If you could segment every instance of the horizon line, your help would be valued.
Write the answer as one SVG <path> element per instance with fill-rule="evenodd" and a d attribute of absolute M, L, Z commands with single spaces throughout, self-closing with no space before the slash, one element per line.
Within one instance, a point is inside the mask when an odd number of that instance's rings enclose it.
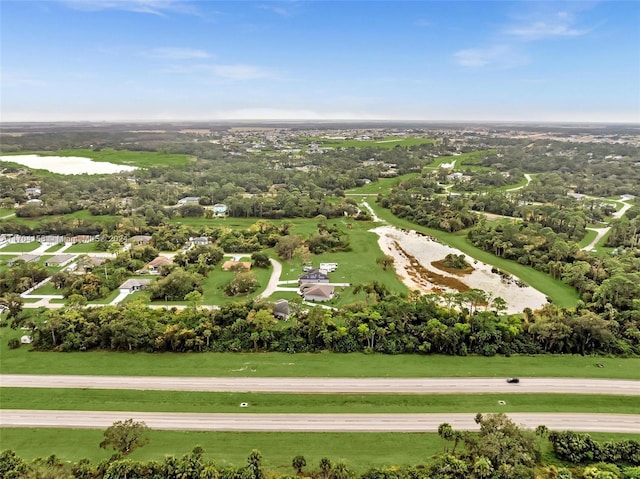
<path fill-rule="evenodd" d="M 640 121 L 610 120 L 510 120 L 483 120 L 477 119 L 459 120 L 450 120 L 444 119 L 438 120 L 416 119 L 339 119 L 287 118 L 258 118 L 254 119 L 149 119 L 91 120 L 87 119 L 77 120 L 24 120 L 0 121 L 0 125 L 25 124 L 49 124 L 54 123 L 77 124 L 95 123 L 106 124 L 147 123 L 237 123 L 284 123 L 288 122 L 307 123 L 365 123 L 369 122 L 378 123 L 449 123 L 462 124 L 466 123 L 485 124 L 568 124 L 585 125 L 627 125 L 640 126 Z"/>

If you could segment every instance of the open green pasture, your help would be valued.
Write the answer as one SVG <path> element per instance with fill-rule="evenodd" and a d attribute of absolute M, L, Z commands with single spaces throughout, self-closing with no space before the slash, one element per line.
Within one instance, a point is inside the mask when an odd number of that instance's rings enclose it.
<path fill-rule="evenodd" d="M 25 345 L 11 351 L 6 344 L 10 338 L 22 336 L 22 332 L 8 328 L 0 328 L 0 374 L 66 374 L 89 375 L 222 377 L 511 377 L 573 377 L 627 379 L 640 379 L 640 358 L 624 358 L 570 355 L 542 355 L 501 357 L 418 355 L 405 355 L 310 353 L 289 354 L 285 353 L 139 353 L 96 351 L 88 352 L 38 352 Z"/>
<path fill-rule="evenodd" d="M 259 218 L 238 218 L 234 217 L 216 218 L 194 217 L 175 217 L 169 220 L 169 223 L 174 224 L 182 224 L 196 228 L 209 227 L 217 227 L 233 229 L 246 229 L 257 222 Z M 277 225 L 286 220 L 267 220 L 270 222 Z"/>
<path fill-rule="evenodd" d="M 230 297 L 225 295 L 223 289 L 225 285 L 232 281 L 236 273 L 232 271 L 223 271 L 220 264 L 210 273 L 203 283 L 203 299 L 202 304 L 209 305 L 220 305 L 255 298 L 266 286 L 273 270 L 272 268 L 265 269 L 261 268 L 252 268 L 251 271 L 255 276 L 260 286 L 255 292 L 245 296 Z M 238 254 L 241 257 L 241 261 L 246 261 L 251 262 L 250 256 Z M 171 303 L 175 304 L 189 304 L 186 300 Z M 161 305 L 163 301 L 156 301 L 151 303 Z M 221 263 L 231 258 L 225 257 Z"/>
<path fill-rule="evenodd" d="M 293 474 L 290 461 L 297 455 L 304 455 L 308 465 L 304 471 L 316 469 L 321 458 L 328 457 L 333 463 L 343 460 L 351 470 L 362 473 L 372 467 L 395 466 L 409 466 L 426 463 L 435 455 L 443 452 L 446 444 L 436 433 L 317 433 L 297 432 L 291 433 L 269 432 L 224 432 L 166 431 L 151 430 L 147 436 L 150 440 L 146 446 L 133 452 L 130 457 L 134 460 L 161 460 L 168 455 L 181 456 L 188 453 L 197 445 L 203 447 L 207 460 L 214 460 L 217 466 L 242 466 L 253 449 L 259 450 L 263 456 L 263 466 L 269 471 Z M 65 461 L 76 461 L 82 458 L 87 458 L 93 461 L 108 459 L 113 452 L 97 447 L 103 438 L 103 430 L 93 429 L 28 428 L 1 428 L 0 439 L 4 448 L 11 449 L 24 458 L 48 457 L 52 454 Z M 631 439 L 640 441 L 640 434 L 622 434 L 592 433 L 591 437 L 599 441 Z"/>
<path fill-rule="evenodd" d="M 578 292 L 574 289 L 560 280 L 553 278 L 549 275 L 513 261 L 500 258 L 474 246 L 468 241 L 465 230 L 455 233 L 449 233 L 434 229 L 420 226 L 403 219 L 396 217 L 388 210 L 381 207 L 373 201 L 367 201 L 380 218 L 388 221 L 391 225 L 424 233 L 481 261 L 494 266 L 519 278 L 525 283 L 540 291 L 551 299 L 557 306 L 567 308 L 575 307 L 578 300 Z"/>
<path fill-rule="evenodd" d="M 43 156 L 77 157 L 88 158 L 98 162 L 107 162 L 122 165 L 134 166 L 143 168 L 156 167 L 182 167 L 186 165 L 191 161 L 191 156 L 180 154 L 167 154 L 158 152 L 146 151 L 136 151 L 105 149 L 97 151 L 86 149 L 67 149 L 54 152 L 40 152 L 36 151 L 32 152 L 21 152 L 16 154 L 20 155 L 35 154 Z M 13 155 L 14 153 L 9 153 L 9 155 Z"/>
<path fill-rule="evenodd" d="M 11 208 L 0 208 L 0 219 L 8 215 L 14 214 L 15 213 L 15 209 Z"/>
<path fill-rule="evenodd" d="M 382 267 L 376 264 L 375 260 L 384 256 L 377 243 L 378 236 L 368 231 L 376 225 L 371 222 L 363 222 L 342 218 L 326 220 L 327 227 L 337 226 L 349 239 L 350 251 L 312 255 L 306 259 L 312 266 L 317 268 L 321 262 L 334 262 L 339 264 L 338 269 L 329 274 L 331 283 L 348 283 L 352 285 L 365 284 L 375 280 L 381 282 L 393 293 L 407 293 L 407 288 L 397 277 L 393 270 L 384 271 Z M 219 287 L 231 280 L 233 273 L 221 272 L 218 267 L 204 282 L 204 304 L 222 304 L 239 299 L 225 297 Z M 285 222 L 291 224 L 290 233 L 308 237 L 318 233 L 318 219 L 290 219 L 269 221 L 277 226 Z M 302 268 L 306 260 L 296 257 L 289 261 L 277 260 L 282 263 L 281 281 L 296 281 L 303 272 Z M 351 288 L 343 289 L 337 287 L 338 297 L 325 304 L 338 307 L 364 299 L 364 294 L 353 296 Z M 232 228 L 249 228 L 259 220 L 254 218 L 248 219 L 227 218 L 221 223 Z M 256 294 L 260 292 L 266 285 L 272 270 L 254 270 L 262 287 Z M 204 226 L 216 220 L 204 220 L 209 223 L 199 221 L 188 221 L 184 224 Z M 265 251 L 269 256 L 277 258 L 273 248 Z M 272 296 L 267 299 L 278 299 L 282 296 Z M 281 286 L 296 287 L 298 283 Z M 194 220 L 189 217 L 182 220 Z M 267 276 L 260 276 L 268 271 Z"/>
<path fill-rule="evenodd" d="M 112 215 L 106 215 L 94 216 L 87 210 L 80 210 L 73 213 L 62 215 L 53 215 L 25 218 L 27 217 L 12 217 L 4 221 L 31 227 L 32 228 L 45 226 L 49 223 L 61 221 L 66 221 L 79 220 L 88 221 L 96 223 L 111 223 L 116 224 L 121 220 L 122 216 Z"/>
<path fill-rule="evenodd" d="M 335 140 L 319 138 L 309 139 L 312 141 L 319 143 L 322 148 L 364 148 L 366 147 L 391 149 L 397 146 L 407 147 L 425 144 L 434 144 L 436 140 L 428 138 L 418 138 L 414 137 L 404 138 L 400 138 L 391 136 L 375 140 L 359 140 L 355 139 Z"/>
<path fill-rule="evenodd" d="M 33 241 L 28 243 L 14 243 L 6 245 L 0 249 L 0 251 L 5 252 L 11 252 L 22 253 L 29 252 L 33 251 L 39 247 L 40 247 L 40 243 L 37 241 Z"/>
<path fill-rule="evenodd" d="M 363 472 L 372 466 L 412 465 L 426 462 L 430 457 L 443 451 L 444 442 L 436 433 L 307 433 L 303 432 L 289 433 L 269 432 L 263 433 L 241 432 L 152 431 L 147 436 L 150 440 L 146 446 L 133 452 L 130 457 L 135 460 L 161 460 L 168 455 L 181 456 L 188 453 L 196 446 L 201 446 L 205 451 L 205 458 L 214 460 L 218 466 L 242 466 L 253 449 L 259 450 L 263 456 L 263 465 L 268 470 L 292 473 L 291 462 L 296 455 L 304 455 L 310 468 L 316 469 L 321 458 L 328 457 L 334 462 L 344 460 L 350 468 Z M 4 449 L 11 449 L 24 458 L 49 457 L 52 453 L 64 460 L 76 461 L 87 457 L 93 461 L 108 459 L 113 452 L 97 447 L 103 438 L 103 431 L 94 429 L 28 428 L 1 428 L 0 436 Z"/>
<path fill-rule="evenodd" d="M 378 394 L 277 394 L 209 392 L 162 391 L 38 388 L 5 388 L 0 388 L 3 409 L 72 410 L 208 413 L 299 413 L 303 414 L 328 413 L 473 413 L 480 411 L 488 413 L 507 412 L 572 412 L 622 414 L 640 414 L 640 403 L 637 397 L 625 396 L 559 394 L 448 394 L 425 395 L 415 394 L 382 395 Z M 240 403 L 247 403 L 249 407 L 241 408 Z M 506 405 L 499 405 L 497 401 L 505 401 Z"/>

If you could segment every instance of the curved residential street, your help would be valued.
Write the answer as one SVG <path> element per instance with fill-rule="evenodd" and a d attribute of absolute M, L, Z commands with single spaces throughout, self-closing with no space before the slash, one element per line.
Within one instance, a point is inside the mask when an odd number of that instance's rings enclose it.
<path fill-rule="evenodd" d="M 282 271 L 282 267 L 281 263 L 271 257 L 270 259 L 273 269 L 273 270 L 268 283 L 265 289 L 259 296 L 259 298 L 267 298 L 277 290 L 281 275 Z"/>
<path fill-rule="evenodd" d="M 474 420 L 475 414 L 265 414 L 215 414 L 127 412 L 0 410 L 0 427 L 53 427 L 76 428 L 106 428 L 114 422 L 131 418 L 137 421 L 144 421 L 149 428 L 162 430 L 267 431 L 346 432 L 436 432 L 439 425 L 446 422 L 452 425 L 454 429 L 477 430 L 478 426 Z M 535 428 L 539 425 L 546 425 L 548 429 L 599 432 L 637 433 L 640 429 L 640 415 L 590 414 L 513 413 L 508 416 L 518 424 L 528 428 Z"/>
<path fill-rule="evenodd" d="M 548 393 L 622 395 L 640 395 L 640 380 L 587 379 L 581 378 L 520 378 L 520 384 L 508 384 L 504 378 L 310 378 L 291 378 L 273 377 L 269 378 L 241 377 L 191 377 L 105 376 L 39 375 L 0 375 L 0 386 L 5 387 L 114 389 L 231 392 L 273 392 L 296 393 L 337 394 L 426 394 L 511 393 Z"/>

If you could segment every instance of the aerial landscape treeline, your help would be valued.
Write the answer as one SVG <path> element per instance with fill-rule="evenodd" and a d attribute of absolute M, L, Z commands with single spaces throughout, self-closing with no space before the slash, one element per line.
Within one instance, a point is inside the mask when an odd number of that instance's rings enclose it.
<path fill-rule="evenodd" d="M 439 306 L 435 299 L 424 296 L 414 300 L 390 295 L 383 286 L 374 282 L 366 287 L 369 304 L 358 303 L 338 311 L 295 307 L 295 320 L 280 323 L 272 313 L 272 303 L 248 301 L 223 305 L 217 310 L 198 308 L 197 303 L 181 311 L 146 308 L 143 303 L 131 302 L 122 305 L 97 308 L 70 307 L 41 313 L 41 318 L 18 321 L 21 326 L 35 329 L 33 347 L 43 350 L 82 351 L 97 349 L 121 351 L 219 351 L 277 351 L 290 353 L 328 351 L 343 353 L 359 351 L 393 354 L 405 353 L 462 355 L 475 354 L 490 356 L 497 354 L 610 354 L 633 355 L 640 353 L 637 327 L 634 321 L 621 322 L 606 319 L 584 307 L 568 311 L 549 305 L 538 312 L 526 311 L 524 320 L 517 316 L 498 316 L 499 310 L 487 307 L 487 293 L 477 290 L 448 295 L 446 300 L 458 305 L 457 309 Z"/>
<path fill-rule="evenodd" d="M 470 356 L 581 355 L 633 357 L 640 355 L 640 206 L 636 197 L 640 183 L 640 151 L 633 128 L 617 127 L 582 128 L 434 127 L 270 126 L 266 128 L 166 125 L 145 129 L 126 124 L 80 128 L 42 124 L 36 132 L 17 124 L 18 134 L 3 135 L 0 175 L 0 323 L 6 353 L 60 356 L 68 352 L 158 356 L 160 352 L 201 359 L 207 353 L 340 353 Z M 444 453 L 396 466 L 355 472 L 346 461 L 325 457 L 317 464 L 308 463 L 302 450 L 291 455 L 291 475 L 267 469 L 259 452 L 251 451 L 245 465 L 217 466 L 198 446 L 188 455 L 156 461 L 133 460 L 126 451 L 103 461 L 63 461 L 55 456 L 28 461 L 8 450 L 0 455 L 0 477 L 144 478 L 155 477 L 254 479 L 297 476 L 318 479 L 568 479 L 638 479 L 640 447 L 634 439 L 593 440 L 587 435 L 564 431 L 525 431 L 503 415 L 477 415 L 480 432 L 462 432 L 444 423 L 439 429 Z M 108 175 L 62 174 L 33 170 L 11 161 L 11 155 L 27 154 L 88 157 L 137 169 Z M 385 253 L 382 234 L 370 232 L 380 225 L 455 248 L 426 265 L 391 240 L 396 256 Z M 496 290 L 510 285 L 516 292 L 536 289 L 538 306 L 515 309 Z M 303 300 L 307 272 L 332 290 L 326 298 Z M 466 285 L 466 278 L 484 266 L 494 282 L 483 289 Z M 410 280 L 427 279 L 433 284 L 428 292 L 408 286 Z M 47 261 L 68 252 L 73 268 Z M 122 292 L 128 280 L 141 289 Z M 397 263 L 404 261 L 412 268 L 401 273 Z"/>

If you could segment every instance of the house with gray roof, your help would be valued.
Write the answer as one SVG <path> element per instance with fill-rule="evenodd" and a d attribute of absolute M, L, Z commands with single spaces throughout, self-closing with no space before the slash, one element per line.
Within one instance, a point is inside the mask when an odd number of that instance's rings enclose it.
<path fill-rule="evenodd" d="M 149 284 L 151 283 L 151 279 L 132 278 L 127 280 L 119 286 L 119 290 L 121 294 L 124 293 L 132 293 L 138 291 L 140 291 Z"/>
<path fill-rule="evenodd" d="M 59 254 L 54 256 L 47 259 L 44 266 L 53 267 L 59 267 L 64 265 L 71 261 L 75 256 L 71 254 Z"/>
<path fill-rule="evenodd" d="M 318 269 L 314 269 L 304 274 L 299 277 L 299 284 L 310 283 L 329 283 L 329 276 L 325 273 Z"/>

